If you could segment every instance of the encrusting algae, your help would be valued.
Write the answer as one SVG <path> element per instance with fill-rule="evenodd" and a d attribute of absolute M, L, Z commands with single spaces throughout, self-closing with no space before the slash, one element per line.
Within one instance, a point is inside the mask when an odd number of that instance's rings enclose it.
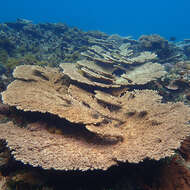
<path fill-rule="evenodd" d="M 26 65 L 16 67 L 13 74 L 15 79 L 2 94 L 3 103 L 16 108 L 25 112 L 31 111 L 31 115 L 37 112 L 41 114 L 42 119 L 47 113 L 53 116 L 58 116 L 60 122 L 48 123 L 44 120 L 30 123 L 24 128 L 21 128 L 17 125 L 11 122 L 0 124 L 0 139 L 5 140 L 15 159 L 25 164 L 29 164 L 35 167 L 39 166 L 45 169 L 66 170 L 93 170 L 97 169 L 106 170 L 112 166 L 116 165 L 120 162 L 138 163 L 148 158 L 157 160 L 174 155 L 175 150 L 179 148 L 181 143 L 190 133 L 190 128 L 188 122 L 190 115 L 190 108 L 182 103 L 161 103 L 162 97 L 152 90 L 143 90 L 125 91 L 120 94 L 115 95 L 114 90 L 118 90 L 119 86 L 115 86 L 115 76 L 111 73 L 100 72 L 100 67 L 93 71 L 100 76 L 103 75 L 113 81 L 109 84 L 106 84 L 102 76 L 100 81 L 95 77 L 89 77 L 89 75 L 85 75 L 80 76 L 80 72 L 68 72 L 65 64 L 63 73 L 54 68 Z M 49 133 L 47 129 L 47 124 L 49 128 L 59 127 L 59 132 Z M 127 84 L 119 84 L 120 88 L 127 88 Z"/>

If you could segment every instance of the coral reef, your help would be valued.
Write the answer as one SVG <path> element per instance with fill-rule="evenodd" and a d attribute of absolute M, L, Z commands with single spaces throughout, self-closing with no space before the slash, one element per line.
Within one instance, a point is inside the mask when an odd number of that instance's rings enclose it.
<path fill-rule="evenodd" d="M 169 164 L 165 164 L 162 168 L 161 166 L 159 173 L 160 171 L 159 179 L 158 177 L 155 181 L 155 184 L 152 185 L 152 187 L 148 186 L 145 187 L 145 189 L 152 190 L 157 190 L 155 189 L 164 190 L 189 190 L 190 188 L 190 173 L 189 169 L 184 166 L 182 161 L 180 158 L 176 157 L 174 157 Z M 157 183 L 156 181 L 157 179 Z"/>
<path fill-rule="evenodd" d="M 189 184 L 190 153 L 189 132 L 190 77 L 189 72 L 190 67 L 189 38 L 182 41 L 169 41 L 158 35 L 143 35 L 137 40 L 127 37 L 122 37 L 118 35 L 108 35 L 99 31 L 84 32 L 76 28 L 72 28 L 62 23 L 45 23 L 33 24 L 30 20 L 19 19 L 15 22 L 0 23 L 0 89 L 2 101 L 0 107 L 0 189 L 16 189 L 55 190 L 65 188 L 69 185 L 67 189 L 98 189 L 105 190 L 109 189 L 116 190 L 124 189 L 135 190 L 139 189 L 148 190 L 166 190 L 174 189 L 185 190 L 190 189 Z M 87 182 L 90 175 L 92 180 Z"/>
<path fill-rule="evenodd" d="M 40 166 L 45 169 L 53 168 L 57 170 L 88 170 L 101 169 L 105 170 L 119 162 L 124 162 L 137 163 L 142 161 L 147 158 L 158 160 L 174 154 L 174 150 L 178 148 L 185 137 L 189 134 L 190 130 L 189 126 L 184 124 L 190 115 L 190 108 L 180 103 L 169 103 L 165 104 L 161 103 L 161 98 L 155 91 L 147 90 L 138 90 L 131 92 L 126 91 L 123 95 L 115 96 L 101 89 L 93 89 L 92 84 L 86 89 L 79 83 L 77 83 L 67 75 L 54 68 L 26 65 L 16 67 L 13 74 L 16 80 L 12 82 L 2 94 L 2 99 L 4 103 L 22 110 L 27 111 L 46 113 L 57 115 L 65 120 L 60 121 L 61 129 L 57 134 L 49 134 L 44 124 L 36 124 L 32 127 L 20 128 L 10 123 L 1 124 L 0 131 L 0 138 L 6 141 L 15 159 L 36 166 Z M 63 123 L 67 121 L 67 124 Z"/>
<path fill-rule="evenodd" d="M 178 50 L 171 44 L 165 39 L 157 34 L 154 34 L 150 35 L 144 35 L 140 36 L 139 41 L 142 49 L 148 51 L 152 51 L 156 53 L 160 60 L 161 59 L 163 61 L 174 61 L 176 59 L 178 60 L 181 55 L 176 52 L 180 50 Z"/>
<path fill-rule="evenodd" d="M 165 68 L 169 71 L 162 77 L 162 81 L 161 83 L 163 87 L 167 91 L 169 92 L 169 100 L 172 101 L 182 101 L 188 104 L 189 104 L 190 82 L 190 76 L 189 71 L 190 61 L 188 60 L 183 60 L 185 61 L 180 61 L 175 64 L 172 65 L 168 65 L 169 69 Z"/>
<path fill-rule="evenodd" d="M 157 63 L 148 62 L 144 64 L 140 64 L 140 65 L 127 68 L 124 66 L 115 62 L 105 64 L 105 61 L 97 62 L 85 60 L 81 60 L 76 63 L 77 64 L 64 63 L 59 66 L 64 70 L 64 73 L 68 75 L 71 79 L 88 84 L 95 86 L 110 87 L 118 87 L 126 85 L 141 85 L 146 84 L 151 81 L 157 80 L 157 79 L 162 77 L 167 73 L 162 65 L 161 65 Z"/>
<path fill-rule="evenodd" d="M 143 47 L 149 49 L 149 50 L 162 49 L 167 49 L 168 47 L 168 41 L 163 38 L 160 36 L 156 34 L 152 34 L 154 35 L 142 35 L 139 39 L 139 40 Z"/>
<path fill-rule="evenodd" d="M 2 174 L 0 174 L 0 189 L 3 190 L 7 190 L 7 182 L 6 177 L 2 176 Z"/>
<path fill-rule="evenodd" d="M 97 31 L 84 32 L 76 28 L 72 28 L 62 23 L 47 23 L 33 24 L 31 21 L 27 22 L 21 22 L 18 18 L 17 22 L 2 23 L 0 26 L 0 49 L 6 52 L 6 60 L 10 58 L 15 58 L 19 60 L 29 54 L 35 57 L 35 62 L 45 62 L 52 66 L 56 66 L 61 62 L 75 62 L 81 59 L 81 53 L 86 57 L 90 56 L 97 60 L 110 62 L 111 61 L 125 63 L 142 63 L 144 56 L 144 62 L 155 60 L 157 55 L 158 62 L 162 62 L 166 61 L 172 63 L 180 60 L 186 53 L 187 42 L 183 50 L 175 45 L 170 43 L 166 40 L 158 35 L 144 35 L 139 38 L 139 40 L 135 40 L 130 37 L 122 37 L 118 35 L 112 35 L 110 36 L 104 33 Z M 0 54 L 0 61 L 1 59 L 1 52 Z M 134 57 L 138 58 L 133 59 Z M 4 62 L 5 66 L 6 62 Z"/>
<path fill-rule="evenodd" d="M 153 81 L 164 76 L 167 72 L 165 71 L 163 66 L 157 63 L 147 62 L 149 63 L 145 63 L 145 64 L 138 67 L 133 68 L 133 70 L 125 71 L 127 72 L 121 75 L 121 79 L 117 80 L 117 84 L 126 84 L 126 79 L 129 83 L 130 84 L 136 84 L 140 85 L 141 84 L 145 84 L 149 82 Z"/>

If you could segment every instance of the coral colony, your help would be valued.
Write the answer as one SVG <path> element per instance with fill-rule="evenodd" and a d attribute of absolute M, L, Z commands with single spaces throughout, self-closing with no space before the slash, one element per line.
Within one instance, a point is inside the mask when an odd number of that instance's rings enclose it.
<path fill-rule="evenodd" d="M 121 164 L 141 164 L 147 160 L 158 160 L 171 159 L 180 153 L 188 159 L 187 151 L 189 144 L 190 127 L 188 122 L 190 117 L 190 109 L 188 105 L 189 96 L 188 54 L 184 54 L 189 44 L 185 42 L 180 44 L 180 48 L 164 39 L 158 35 L 142 36 L 137 40 L 116 35 L 109 36 L 100 32 L 83 32 L 77 29 L 73 29 L 63 24 L 35 24 L 19 21 L 15 23 L 1 24 L 0 43 L 1 80 L 0 131 L 0 171 L 11 163 L 20 163 L 23 167 L 40 168 L 44 171 L 48 170 L 61 171 L 78 171 L 82 172 L 89 171 L 107 171 L 114 166 L 117 167 Z M 2 171 L 0 178 L 0 187 L 5 189 L 11 180 L 15 183 L 18 178 L 25 183 L 32 183 L 33 175 L 29 173 L 16 175 L 17 177 L 6 176 Z M 181 167 L 176 166 L 176 161 L 171 163 L 181 171 Z M 183 73 L 178 72 L 179 68 L 183 68 Z M 12 187 L 20 188 L 20 184 Z M 49 38 L 50 42 L 43 38 Z M 73 36 L 74 40 L 70 41 Z"/>

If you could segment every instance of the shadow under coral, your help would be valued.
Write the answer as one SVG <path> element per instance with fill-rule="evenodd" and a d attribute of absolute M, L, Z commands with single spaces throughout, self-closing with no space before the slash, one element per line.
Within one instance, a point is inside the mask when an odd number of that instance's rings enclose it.
<path fill-rule="evenodd" d="M 0 168 L 0 170 L 4 176 L 9 176 L 13 178 L 12 183 L 18 183 L 21 188 L 26 186 L 30 187 L 34 186 L 39 187 L 50 187 L 54 190 L 61 190 L 64 188 L 73 190 L 78 189 L 89 190 L 87 189 L 97 190 L 110 189 L 114 189 L 118 190 L 122 188 L 127 188 L 131 190 L 146 190 L 145 186 L 146 187 L 150 187 L 154 185 L 159 185 L 161 176 L 161 172 L 162 168 L 166 165 L 166 161 L 162 160 L 158 162 L 156 161 L 146 160 L 142 163 L 136 164 L 124 164 L 120 162 L 118 166 L 114 166 L 105 171 L 100 170 L 80 172 L 82 171 L 66 171 L 48 170 L 44 170 L 39 167 L 34 168 L 28 165 L 24 165 L 24 164 L 18 161 L 13 160 L 8 163 L 10 164 L 5 167 Z M 14 179 L 19 178 L 19 174 L 23 175 L 20 180 L 14 182 Z M 34 185 L 29 182 L 32 180 L 35 184 L 35 180 L 38 184 Z M 26 179 L 30 177 L 31 179 Z"/>
<path fill-rule="evenodd" d="M 8 117 L 12 118 L 13 122 L 19 127 L 27 126 L 27 124 L 38 122 L 45 124 L 45 129 L 42 124 L 42 128 L 35 128 L 33 129 L 27 128 L 32 131 L 36 131 L 44 129 L 54 134 L 59 134 L 65 137 L 66 138 L 73 138 L 77 140 L 77 141 L 81 141 L 85 142 L 89 144 L 93 144 L 105 146 L 113 145 L 123 141 L 122 137 L 120 136 L 109 136 L 97 134 L 90 131 L 83 124 L 73 123 L 63 118 L 59 118 L 58 116 L 51 114 L 47 113 L 33 112 L 26 112 L 18 110 L 14 108 L 12 108 L 12 112 Z"/>

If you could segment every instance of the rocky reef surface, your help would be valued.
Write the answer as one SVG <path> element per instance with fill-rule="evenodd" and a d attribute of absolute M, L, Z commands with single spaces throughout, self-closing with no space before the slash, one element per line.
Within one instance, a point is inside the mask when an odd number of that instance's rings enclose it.
<path fill-rule="evenodd" d="M 0 110 L 0 189 L 5 190 L 9 189 L 26 190 L 24 189 L 45 190 L 69 189 L 134 190 L 190 190 L 190 171 L 189 167 L 190 149 L 190 142 L 189 138 L 190 130 L 189 120 L 190 116 L 190 77 L 189 73 L 190 67 L 190 40 L 186 39 L 179 42 L 168 41 L 157 34 L 140 36 L 138 40 L 117 35 L 110 35 L 97 31 L 84 32 L 76 28 L 72 28 L 62 23 L 46 23 L 34 24 L 30 21 L 19 18 L 16 22 L 0 23 L 0 89 L 1 93 Z"/>

